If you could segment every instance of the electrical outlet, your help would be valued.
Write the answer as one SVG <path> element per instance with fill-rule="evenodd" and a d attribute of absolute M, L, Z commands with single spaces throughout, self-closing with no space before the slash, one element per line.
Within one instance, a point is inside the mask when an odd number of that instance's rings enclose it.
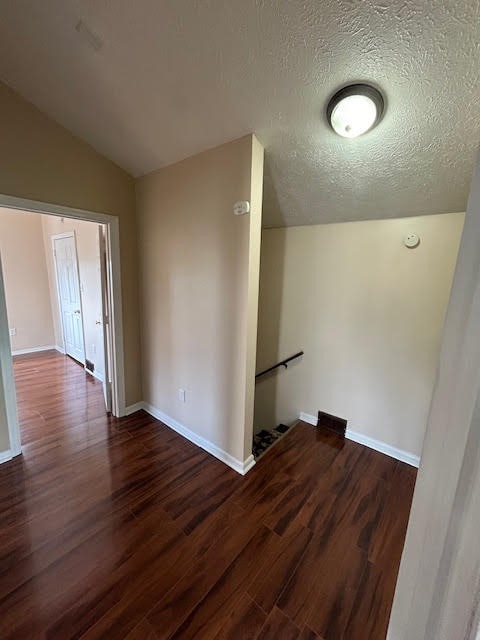
<path fill-rule="evenodd" d="M 9 335 L 12 336 L 16 336 L 17 332 L 16 328 L 10 328 L 9 331 Z"/>
<path fill-rule="evenodd" d="M 178 392 L 178 397 L 180 402 L 185 403 L 186 401 L 186 397 L 185 390 L 183 389 L 179 389 Z"/>

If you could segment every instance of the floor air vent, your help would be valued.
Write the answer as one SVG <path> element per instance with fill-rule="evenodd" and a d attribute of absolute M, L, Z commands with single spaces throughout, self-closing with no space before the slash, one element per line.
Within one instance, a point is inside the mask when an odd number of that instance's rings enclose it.
<path fill-rule="evenodd" d="M 317 427 L 325 428 L 345 438 L 345 434 L 347 425 L 347 420 L 332 415 L 319 410 L 318 415 Z"/>

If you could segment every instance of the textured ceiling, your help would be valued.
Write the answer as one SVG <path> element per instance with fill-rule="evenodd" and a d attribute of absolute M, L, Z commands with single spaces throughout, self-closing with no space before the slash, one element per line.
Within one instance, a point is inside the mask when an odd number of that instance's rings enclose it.
<path fill-rule="evenodd" d="M 250 132 L 255 132 L 266 148 L 265 226 L 275 226 L 402 216 L 464 210 L 475 152 L 480 140 L 480 0 L 363 0 L 17 0 L 0 2 L 0 77 L 35 105 L 136 176 L 141 175 Z M 387 96 L 387 112 L 379 127 L 355 141 L 338 137 L 326 125 L 323 114 L 328 98 L 339 86 L 352 81 L 371 81 L 380 86 Z M 82 19 L 103 43 L 99 51 L 74 26 Z"/>

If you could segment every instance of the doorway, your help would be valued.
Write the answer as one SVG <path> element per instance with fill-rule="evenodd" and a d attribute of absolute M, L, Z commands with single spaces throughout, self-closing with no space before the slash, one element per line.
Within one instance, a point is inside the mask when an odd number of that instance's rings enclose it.
<path fill-rule="evenodd" d="M 107 414 L 112 411 L 112 395 L 111 372 L 112 368 L 111 327 L 109 320 L 108 260 L 106 227 L 87 221 L 57 219 L 48 217 L 50 231 L 57 231 L 62 226 L 69 227 L 70 231 L 49 234 L 52 247 L 46 247 L 47 252 L 50 248 L 53 258 L 52 269 L 54 276 L 57 304 L 54 313 L 57 318 L 57 334 L 60 330 L 63 341 L 62 350 L 69 356 L 84 366 L 85 370 L 101 382 Z"/>
<path fill-rule="evenodd" d="M 49 355 L 51 364 L 55 360 L 58 374 L 59 367 L 80 373 L 89 382 L 87 395 L 93 398 L 93 389 L 99 392 L 103 407 L 103 414 L 110 412 L 119 418 L 125 412 L 123 362 L 123 347 L 121 305 L 118 219 L 112 216 L 8 197 L 0 195 L 0 206 L 14 216 L 25 214 L 42 214 L 55 222 L 51 228 L 57 231 L 45 235 L 45 253 L 50 257 L 53 282 L 52 298 L 58 309 L 58 326 L 54 339 L 41 342 L 37 350 L 45 354 L 24 355 L 29 349 L 13 349 L 14 357 L 20 356 L 23 373 L 30 366 L 36 369 L 35 375 L 37 381 L 39 368 L 45 364 Z M 10 450 L 0 452 L 5 460 L 21 453 L 20 433 L 15 388 L 14 370 L 10 343 L 16 331 L 7 315 L 6 300 L 3 278 L 0 272 L 0 351 L 1 379 L 5 400 L 5 413 L 9 430 Z M 95 233 L 94 244 L 97 260 L 95 264 L 99 285 L 96 295 L 95 316 L 86 317 L 87 310 L 82 299 L 82 288 L 85 295 L 92 294 L 92 287 L 83 273 L 80 279 L 78 256 L 82 249 L 81 237 L 73 226 L 87 223 Z M 34 325 L 40 325 L 39 316 L 32 307 L 30 311 Z M 62 357 L 67 358 L 71 365 L 62 365 Z M 80 396 L 78 381 L 73 386 Z M 85 267 L 92 271 L 93 262 Z M 26 396 L 24 383 L 21 395 Z M 89 320 L 89 332 L 85 329 Z M 16 364 L 15 371 L 16 376 L 19 368 Z"/>

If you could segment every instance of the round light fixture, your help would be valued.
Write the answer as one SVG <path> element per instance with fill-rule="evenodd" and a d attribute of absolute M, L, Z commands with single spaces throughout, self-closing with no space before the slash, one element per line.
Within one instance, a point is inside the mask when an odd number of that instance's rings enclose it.
<path fill-rule="evenodd" d="M 353 84 L 345 87 L 338 91 L 330 100 L 327 107 L 327 118 L 333 130 L 341 136 L 349 138 L 358 137 L 374 127 L 380 120 L 384 111 L 384 100 L 381 93 L 372 86 L 363 84 Z"/>

